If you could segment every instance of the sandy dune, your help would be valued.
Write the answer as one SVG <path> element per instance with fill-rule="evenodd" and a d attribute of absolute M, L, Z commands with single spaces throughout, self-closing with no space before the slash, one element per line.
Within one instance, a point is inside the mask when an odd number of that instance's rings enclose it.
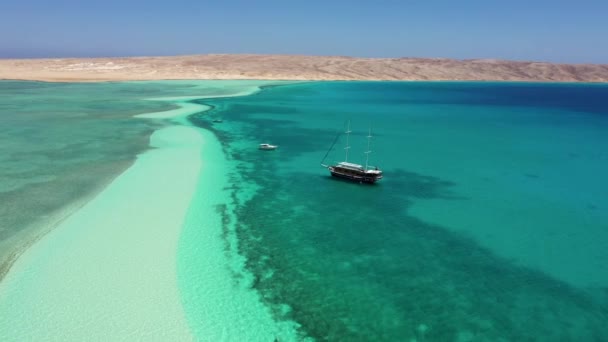
<path fill-rule="evenodd" d="M 205 55 L 162 57 L 96 58 L 36 59 L 8 59 L 0 60 L 0 79 L 42 80 L 47 81 L 100 81 L 123 80 L 184 79 L 244 79 L 293 80 L 490 80 L 535 81 L 598 82 L 608 82 L 608 65 L 586 64 L 557 64 L 537 62 L 520 62 L 497 60 L 470 60 L 407 58 L 367 58 L 277 55 L 232 55 L 212 54 Z"/>

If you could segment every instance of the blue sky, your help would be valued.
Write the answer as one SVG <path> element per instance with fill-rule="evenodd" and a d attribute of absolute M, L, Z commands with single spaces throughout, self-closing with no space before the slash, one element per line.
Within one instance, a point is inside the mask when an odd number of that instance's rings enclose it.
<path fill-rule="evenodd" d="M 413 57 L 488 58 L 583 63 L 608 63 L 608 0 L 553 1 L 541 0 L 482 1 L 390 0 L 350 0 L 249 1 L 241 0 L 209 1 L 199 0 L 149 1 L 133 0 L 80 1 L 72 0 L 7 0 L 0 3 L 0 58 L 37 57 L 171 55 L 210 53 L 254 53 L 358 56 L 363 57 Z"/>

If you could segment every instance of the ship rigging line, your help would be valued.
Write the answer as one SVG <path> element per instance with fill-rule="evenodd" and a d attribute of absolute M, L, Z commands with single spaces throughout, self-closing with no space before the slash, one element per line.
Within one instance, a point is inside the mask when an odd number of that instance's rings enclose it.
<path fill-rule="evenodd" d="M 333 148 L 337 142 L 341 134 L 341 132 L 338 132 L 332 144 L 321 161 L 321 165 L 324 167 L 328 167 L 328 165 L 325 165 L 324 162 L 330 152 Z"/>

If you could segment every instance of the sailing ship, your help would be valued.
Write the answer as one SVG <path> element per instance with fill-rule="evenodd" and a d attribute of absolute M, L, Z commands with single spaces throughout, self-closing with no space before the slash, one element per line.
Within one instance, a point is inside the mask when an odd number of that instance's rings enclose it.
<path fill-rule="evenodd" d="M 347 125 L 346 136 L 345 158 L 343 162 L 340 162 L 334 165 L 327 165 L 323 164 L 324 158 L 321 165 L 329 170 L 332 176 L 361 183 L 373 184 L 377 181 L 383 178 L 383 172 L 377 167 L 369 165 L 369 156 L 371 152 L 370 148 L 371 146 L 371 127 L 367 137 L 368 141 L 366 155 L 366 159 L 365 166 L 348 162 L 348 156 L 350 148 L 349 139 L 351 131 L 350 128 L 350 120 Z M 329 154 L 338 137 L 336 139 L 326 154 L 325 157 Z"/>

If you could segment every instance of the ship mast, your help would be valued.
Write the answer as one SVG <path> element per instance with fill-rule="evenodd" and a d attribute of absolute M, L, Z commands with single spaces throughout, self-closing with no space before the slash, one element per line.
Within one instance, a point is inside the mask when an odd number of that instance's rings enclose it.
<path fill-rule="evenodd" d="M 349 161 L 348 160 L 348 152 L 350 148 L 349 143 L 349 136 L 351 132 L 350 127 L 350 120 L 349 120 L 347 125 L 346 138 L 345 156 L 345 162 Z"/>
<path fill-rule="evenodd" d="M 366 156 L 365 171 L 369 170 L 368 169 L 369 154 L 371 153 L 370 147 L 372 135 L 371 134 L 371 126 L 369 129 L 368 137 L 367 135 L 368 142 L 367 151 L 365 152 Z"/>

